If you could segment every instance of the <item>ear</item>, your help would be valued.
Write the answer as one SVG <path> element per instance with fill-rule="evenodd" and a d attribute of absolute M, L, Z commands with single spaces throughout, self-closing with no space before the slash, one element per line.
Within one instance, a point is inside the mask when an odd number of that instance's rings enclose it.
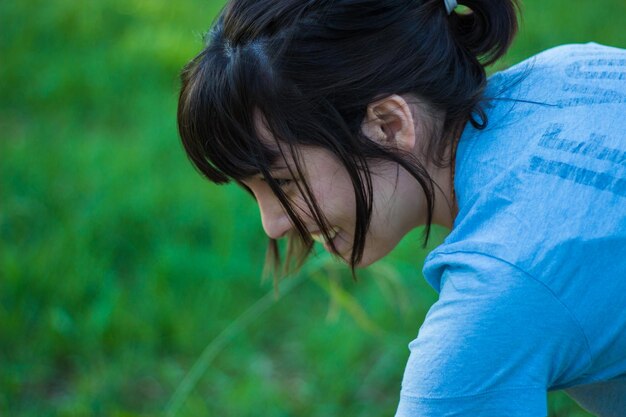
<path fill-rule="evenodd" d="M 370 139 L 382 145 L 389 146 L 405 151 L 412 151 L 416 143 L 414 120 L 409 104 L 402 96 L 394 94 L 370 103 L 367 108 L 366 116 L 362 124 L 362 132 Z"/>

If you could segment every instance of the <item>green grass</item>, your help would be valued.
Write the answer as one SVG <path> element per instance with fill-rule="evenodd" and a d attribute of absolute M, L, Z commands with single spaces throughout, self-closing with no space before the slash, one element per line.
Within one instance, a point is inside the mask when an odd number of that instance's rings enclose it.
<path fill-rule="evenodd" d="M 222 2 L 118 0 L 81 2 L 0 2 L 0 362 L 0 416 L 160 416 L 200 355 L 224 329 L 230 329 L 222 347 L 197 368 L 199 377 L 181 399 L 178 416 L 368 416 L 393 415 L 408 347 L 436 294 L 423 281 L 420 270 L 425 252 L 418 250 L 419 233 L 414 233 L 383 263 L 353 283 L 344 267 L 329 263 L 316 272 L 314 268 L 277 302 L 267 304 L 247 323 L 232 324 L 244 311 L 273 289 L 260 279 L 265 243 L 257 211 L 251 199 L 234 187 L 216 187 L 201 180 L 187 161 L 176 136 L 175 115 L 178 69 L 201 48 L 201 38 Z M 626 35 L 620 26 L 626 7 L 621 0 L 597 3 L 545 2 L 526 2 L 525 25 L 513 49 L 500 65 L 508 65 L 553 45 L 591 40 L 626 47 Z M 550 394 L 550 416 L 588 416 L 563 394 Z M 433 245 L 446 233 L 437 228 Z"/>

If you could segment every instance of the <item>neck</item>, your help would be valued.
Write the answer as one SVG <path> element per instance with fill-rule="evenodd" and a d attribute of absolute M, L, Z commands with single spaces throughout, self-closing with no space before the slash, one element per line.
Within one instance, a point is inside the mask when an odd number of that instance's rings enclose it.
<path fill-rule="evenodd" d="M 433 214 L 433 223 L 452 229 L 454 221 L 458 212 L 458 206 L 456 200 L 456 196 L 453 183 L 454 179 L 454 162 L 445 168 L 438 168 L 435 172 L 431 174 L 435 187 L 435 200 Z"/>
<path fill-rule="evenodd" d="M 450 229 L 453 228 L 454 221 L 458 213 L 458 204 L 454 185 L 455 175 L 457 146 L 463 131 L 463 126 L 454 130 L 450 144 L 446 150 L 445 157 L 450 163 L 442 168 L 434 166 L 434 171 L 431 175 L 435 184 L 435 204 L 433 216 L 433 223 L 441 225 Z"/>

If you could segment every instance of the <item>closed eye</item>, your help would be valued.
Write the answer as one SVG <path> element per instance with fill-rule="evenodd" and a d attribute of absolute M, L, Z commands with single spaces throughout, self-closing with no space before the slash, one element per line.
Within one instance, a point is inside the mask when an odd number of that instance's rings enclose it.
<path fill-rule="evenodd" d="M 283 189 L 293 184 L 298 181 L 297 178 L 293 178 L 292 172 L 286 167 L 279 166 L 281 167 L 273 167 L 270 172 L 269 178 L 265 178 L 261 175 L 258 176 L 260 180 L 267 183 L 267 180 L 270 178 L 277 185 Z"/>
<path fill-rule="evenodd" d="M 274 180 L 280 187 L 284 187 L 291 184 L 293 181 L 292 179 L 288 179 L 274 178 Z"/>

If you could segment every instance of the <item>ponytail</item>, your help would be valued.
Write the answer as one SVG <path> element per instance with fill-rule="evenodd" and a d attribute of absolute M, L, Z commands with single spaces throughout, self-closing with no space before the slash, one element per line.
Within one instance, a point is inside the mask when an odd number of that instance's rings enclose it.
<path fill-rule="evenodd" d="M 485 65 L 490 65 L 505 54 L 512 42 L 518 29 L 517 14 L 519 6 L 516 0 L 463 0 L 462 5 L 467 7 L 472 12 L 466 13 L 451 12 L 450 21 L 456 41 Z"/>

